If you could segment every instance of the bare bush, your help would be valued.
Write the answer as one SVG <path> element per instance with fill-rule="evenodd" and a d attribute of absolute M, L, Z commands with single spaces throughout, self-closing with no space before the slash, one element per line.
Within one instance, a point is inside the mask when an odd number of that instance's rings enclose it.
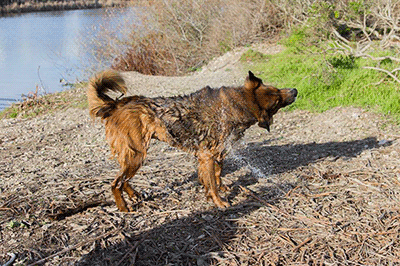
<path fill-rule="evenodd" d="M 139 20 L 144 22 L 132 26 L 124 51 L 115 58 L 112 67 L 119 70 L 133 70 L 148 74 L 179 75 L 198 68 L 213 57 L 220 55 L 236 47 L 273 37 L 277 35 L 287 22 L 285 17 L 281 16 L 282 12 L 276 5 L 269 1 L 255 0 L 236 1 L 219 0 L 185 1 L 179 0 L 165 0 L 161 1 L 140 1 L 133 4 L 141 10 Z"/>
<path fill-rule="evenodd" d="M 398 83 L 400 83 L 399 77 L 397 73 L 400 72 L 400 68 L 396 67 L 393 69 L 385 69 L 380 67 L 380 63 L 385 60 L 400 62 L 400 58 L 391 55 L 381 56 L 376 56 L 372 55 L 373 52 L 386 50 L 395 55 L 400 52 L 400 1 L 385 0 L 357 2 L 344 1 L 339 1 L 335 16 L 336 20 L 335 26 L 332 30 L 335 41 L 336 49 L 341 52 L 354 57 L 368 58 L 375 62 L 373 66 L 365 66 L 364 68 L 386 73 L 389 76 Z M 340 27 L 345 30 L 340 31 Z"/>
<path fill-rule="evenodd" d="M 162 45 L 163 37 L 152 33 L 143 38 L 133 43 L 127 48 L 124 54 L 118 56 L 113 63 L 112 68 L 124 71 L 135 70 L 148 75 L 161 75 L 174 72 L 174 64 L 170 63 L 174 58 L 172 54 Z"/>

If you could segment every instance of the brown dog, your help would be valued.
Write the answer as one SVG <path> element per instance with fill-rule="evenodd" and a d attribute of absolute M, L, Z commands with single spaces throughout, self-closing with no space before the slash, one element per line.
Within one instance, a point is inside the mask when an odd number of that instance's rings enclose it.
<path fill-rule="evenodd" d="M 141 195 L 129 185 L 128 180 L 134 176 L 144 161 L 150 142 L 152 138 L 167 142 L 171 145 L 193 154 L 198 158 L 198 176 L 201 184 L 205 187 L 206 197 L 211 198 L 218 207 L 226 207 L 230 205 L 220 197 L 218 191 L 223 188 L 220 175 L 228 141 L 236 140 L 243 136 L 245 130 L 255 123 L 269 131 L 273 115 L 281 108 L 294 102 L 297 95 L 297 89 L 280 89 L 264 85 L 260 79 L 256 77 L 250 71 L 243 87 L 223 87 L 216 89 L 206 87 L 189 95 L 184 96 L 151 98 L 140 96 L 133 96 L 120 99 L 113 99 L 106 94 L 109 90 L 125 94 L 127 90 L 123 79 L 117 72 L 107 71 L 98 75 L 91 80 L 87 92 L 91 117 L 101 117 L 105 122 L 106 136 L 113 154 L 117 156 L 121 167 L 121 171 L 112 184 L 112 190 L 118 209 L 125 212 L 129 210 L 122 196 L 124 190 L 131 199 L 137 198 Z"/>

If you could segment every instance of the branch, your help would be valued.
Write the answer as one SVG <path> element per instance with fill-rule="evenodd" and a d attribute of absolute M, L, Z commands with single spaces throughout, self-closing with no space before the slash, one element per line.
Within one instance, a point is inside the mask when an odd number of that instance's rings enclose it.
<path fill-rule="evenodd" d="M 380 68 L 374 67 L 370 67 L 366 66 L 362 68 L 365 69 L 370 69 L 380 71 L 385 73 L 392 77 L 396 82 L 400 83 L 400 81 L 393 73 L 394 71 L 391 72 L 387 70 Z M 400 69 L 394 69 L 397 71 Z"/>
<path fill-rule="evenodd" d="M 62 250 L 56 253 L 44 258 L 37 261 L 33 263 L 28 265 L 29 266 L 34 266 L 38 264 L 41 264 L 52 258 L 60 255 L 64 253 L 68 252 L 72 250 L 89 244 L 93 242 L 109 236 L 116 233 L 121 230 L 120 229 L 116 229 L 114 230 L 109 232 L 102 235 L 98 237 L 93 238 L 89 240 L 81 242 L 77 244 L 70 247 L 65 248 Z"/>

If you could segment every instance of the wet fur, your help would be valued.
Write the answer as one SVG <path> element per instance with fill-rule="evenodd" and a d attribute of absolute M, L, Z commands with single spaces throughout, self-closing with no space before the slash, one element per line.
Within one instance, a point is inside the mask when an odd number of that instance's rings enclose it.
<path fill-rule="evenodd" d="M 166 142 L 173 146 L 193 154 L 197 157 L 199 162 L 198 171 L 199 180 L 205 188 L 207 198 L 211 198 L 218 207 L 226 207 L 230 205 L 220 197 L 218 191 L 224 189 L 221 180 L 222 161 L 226 154 L 226 146 L 228 141 L 236 140 L 243 136 L 245 130 L 256 123 L 269 130 L 273 115 L 282 107 L 292 103 L 296 97 L 297 93 L 296 89 L 286 89 L 280 90 L 273 87 L 264 85 L 260 79 L 256 77 L 250 72 L 243 87 L 223 87 L 215 89 L 207 87 L 188 95 L 183 96 L 150 98 L 142 96 L 132 96 L 119 99 L 111 99 L 106 92 L 113 91 L 125 94 L 127 90 L 123 79 L 117 72 L 106 71 L 96 76 L 90 81 L 87 93 L 91 117 L 100 117 L 105 122 L 106 136 L 113 154 L 117 156 L 121 170 L 112 184 L 112 191 L 120 211 L 129 211 L 126 203 L 122 195 L 123 190 L 133 200 L 141 195 L 129 185 L 128 180 L 133 177 L 142 164 L 146 156 L 150 141 L 153 138 Z"/>

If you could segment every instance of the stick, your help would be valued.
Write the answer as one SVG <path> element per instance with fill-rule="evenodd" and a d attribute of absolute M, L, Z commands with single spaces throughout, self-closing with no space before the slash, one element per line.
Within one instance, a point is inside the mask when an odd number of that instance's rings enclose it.
<path fill-rule="evenodd" d="M 37 265 L 43 263 L 49 259 L 55 257 L 72 250 L 83 246 L 93 242 L 100 239 L 104 238 L 115 233 L 120 230 L 114 230 L 95 238 L 92 238 L 91 240 L 79 243 L 71 247 L 66 248 L 56 253 L 42 259 L 31 264 L 27 265 L 28 266 L 32 266 Z"/>
<path fill-rule="evenodd" d="M 387 74 L 391 77 L 397 82 L 400 83 L 400 80 L 393 74 L 391 74 L 393 73 L 389 71 L 384 69 L 375 67 L 370 67 L 366 66 L 362 68 L 366 69 L 370 69 L 379 71 L 383 72 Z"/>
<path fill-rule="evenodd" d="M 281 212 L 281 210 L 275 206 L 269 203 L 265 200 L 259 197 L 252 191 L 247 188 L 244 187 L 240 185 L 239 186 L 244 192 L 252 197 L 258 201 L 275 210 L 276 211 Z"/>
<path fill-rule="evenodd" d="M 102 200 L 94 200 L 96 201 L 85 202 L 78 205 L 77 207 L 73 208 L 68 208 L 63 210 L 59 210 L 59 212 L 55 214 L 50 214 L 49 217 L 50 218 L 57 221 L 62 220 L 77 213 L 79 213 L 87 210 L 87 209 L 99 206 L 108 206 L 113 205 L 113 203 L 109 201 L 109 202 Z"/>
<path fill-rule="evenodd" d="M 301 243 L 295 247 L 293 248 L 293 252 L 294 252 L 301 248 L 301 247 L 305 245 L 313 239 L 310 237 L 309 237 Z"/>
<path fill-rule="evenodd" d="M 15 260 L 16 258 L 16 254 L 12 253 L 7 253 L 7 255 L 9 255 L 11 257 L 9 261 L 4 264 L 3 266 L 11 266 Z"/>

